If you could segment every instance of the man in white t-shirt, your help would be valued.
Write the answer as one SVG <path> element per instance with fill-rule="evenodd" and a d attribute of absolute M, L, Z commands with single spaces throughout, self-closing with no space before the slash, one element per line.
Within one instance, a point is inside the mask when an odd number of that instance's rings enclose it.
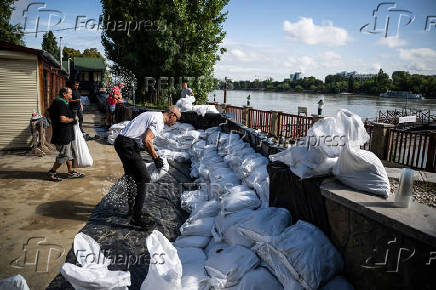
<path fill-rule="evenodd" d="M 130 224 L 146 227 L 147 225 L 141 218 L 143 204 L 144 204 L 146 192 L 146 184 L 150 182 L 150 176 L 146 169 L 145 163 L 140 156 L 140 149 L 143 145 L 146 151 L 151 155 L 156 166 L 159 169 L 163 167 L 163 160 L 157 153 L 154 148 L 153 141 L 154 137 L 162 130 L 165 124 L 172 126 L 180 119 L 181 115 L 179 108 L 175 106 L 170 106 L 166 112 L 146 112 L 141 114 L 128 123 L 115 140 L 114 145 L 119 157 L 123 164 L 125 175 L 129 176 L 135 181 L 137 193 L 134 202 L 129 201 L 129 211 L 128 215 L 131 216 Z"/>

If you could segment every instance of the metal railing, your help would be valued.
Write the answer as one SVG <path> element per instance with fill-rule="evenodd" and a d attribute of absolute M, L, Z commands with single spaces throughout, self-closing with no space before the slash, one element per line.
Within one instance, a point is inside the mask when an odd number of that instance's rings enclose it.
<path fill-rule="evenodd" d="M 418 169 L 426 169 L 427 165 L 427 158 L 429 153 L 430 137 L 429 133 L 424 133 L 408 132 L 395 129 L 389 129 L 388 146 L 386 156 L 386 160 L 392 162 L 407 166 Z"/>
<path fill-rule="evenodd" d="M 240 123 L 243 123 L 243 108 L 241 107 L 227 105 L 226 108 L 225 112 L 228 113 L 232 114 L 232 119 Z"/>
<path fill-rule="evenodd" d="M 272 128 L 272 112 L 270 111 L 266 111 L 254 109 L 250 109 L 249 111 L 249 115 L 248 126 L 249 127 L 253 129 L 260 130 L 263 132 L 268 133 L 273 133 Z"/>
<path fill-rule="evenodd" d="M 296 139 L 306 136 L 308 130 L 313 124 L 313 118 L 311 117 L 301 116 L 290 114 L 280 112 L 278 118 L 279 118 L 278 129 L 278 136 L 280 137 Z"/>

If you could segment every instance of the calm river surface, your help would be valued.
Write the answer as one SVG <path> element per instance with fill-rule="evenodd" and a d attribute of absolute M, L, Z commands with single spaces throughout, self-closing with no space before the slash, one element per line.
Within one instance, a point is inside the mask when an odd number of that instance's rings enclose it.
<path fill-rule="evenodd" d="M 412 109 L 431 110 L 432 114 L 436 114 L 436 99 L 422 100 L 407 100 L 403 99 L 389 98 L 383 98 L 375 96 L 347 95 L 327 95 L 321 94 L 289 93 L 266 92 L 254 91 L 241 91 L 231 90 L 227 92 L 227 104 L 237 106 L 241 106 L 246 105 L 246 98 L 250 93 L 251 97 L 251 106 L 256 109 L 267 110 L 276 110 L 296 114 L 298 111 L 297 106 L 307 107 L 308 111 L 308 115 L 317 113 L 317 103 L 319 99 L 323 97 L 325 102 L 323 114 L 329 116 L 334 115 L 338 109 L 344 108 L 356 113 L 362 117 L 372 119 L 376 117 L 379 110 L 385 111 L 403 108 L 407 103 L 407 108 Z M 215 93 L 217 102 L 223 103 L 223 90 L 217 90 L 210 94 L 209 100 L 213 101 Z"/>

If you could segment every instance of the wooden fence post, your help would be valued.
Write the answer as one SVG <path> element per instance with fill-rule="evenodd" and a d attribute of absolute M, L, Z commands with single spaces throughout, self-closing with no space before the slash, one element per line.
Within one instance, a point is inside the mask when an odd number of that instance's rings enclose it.
<path fill-rule="evenodd" d="M 436 132 L 430 132 L 429 141 L 428 145 L 427 158 L 426 171 L 431 172 L 436 172 Z"/>
<path fill-rule="evenodd" d="M 271 134 L 277 137 L 278 137 L 280 132 L 279 133 L 280 123 L 280 117 L 282 112 L 280 111 L 272 111 L 271 118 L 271 126 L 270 130 Z"/>
<path fill-rule="evenodd" d="M 386 160 L 388 146 L 390 128 L 394 128 L 394 125 L 390 124 L 382 123 L 374 123 L 373 132 L 370 142 L 370 147 L 372 152 L 378 157 L 383 160 Z"/>
<path fill-rule="evenodd" d="M 246 127 L 250 127 L 250 110 L 253 108 L 248 106 L 243 106 L 242 121 L 243 125 L 248 126 Z"/>

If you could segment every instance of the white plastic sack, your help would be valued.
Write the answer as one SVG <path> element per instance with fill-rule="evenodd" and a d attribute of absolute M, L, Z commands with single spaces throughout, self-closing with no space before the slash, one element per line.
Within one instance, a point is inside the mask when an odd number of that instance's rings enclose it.
<path fill-rule="evenodd" d="M 192 105 L 195 101 L 195 97 L 193 96 L 187 96 L 187 97 L 179 99 L 176 103 L 176 106 L 179 107 L 180 111 L 183 112 L 188 111 L 192 111 Z"/>
<path fill-rule="evenodd" d="M 76 168 L 84 168 L 89 167 L 93 165 L 93 159 L 89 151 L 89 149 L 83 137 L 83 134 L 80 129 L 79 124 L 75 124 L 77 125 L 74 125 L 74 130 L 75 138 L 71 143 L 74 155 L 73 163 L 73 167 Z"/>
<path fill-rule="evenodd" d="M 173 242 L 174 246 L 181 248 L 187 247 L 204 248 L 207 246 L 211 239 L 211 237 L 207 236 L 180 236 L 178 237 L 177 237 L 174 243 Z"/>
<path fill-rule="evenodd" d="M 121 131 L 125 128 L 130 121 L 125 121 L 123 122 L 117 123 L 111 126 L 108 131 L 107 142 L 112 145 L 114 144 L 115 140 L 118 136 Z"/>
<path fill-rule="evenodd" d="M 353 148 L 359 148 L 369 140 L 369 136 L 366 131 L 364 124 L 359 116 L 346 109 L 342 109 L 337 111 L 336 115 L 333 117 L 327 117 L 317 122 L 309 129 L 305 138 L 306 142 L 310 149 L 317 147 L 328 157 L 339 157 L 344 145 L 347 143 Z"/>
<path fill-rule="evenodd" d="M 283 287 L 280 283 L 265 267 L 259 267 L 246 273 L 238 285 L 233 288 L 236 290 L 282 290 Z"/>
<path fill-rule="evenodd" d="M 257 194 L 261 201 L 261 208 L 265 208 L 269 207 L 269 197 L 270 193 L 269 190 L 270 182 L 269 177 L 259 183 L 256 181 L 254 184 L 254 188 Z"/>
<path fill-rule="evenodd" d="M 148 163 L 146 163 L 146 168 L 148 172 L 150 175 L 151 182 L 154 183 L 156 182 L 166 174 L 169 170 L 169 164 L 166 158 L 162 158 L 163 160 L 163 166 L 162 168 L 158 170 L 155 165 L 154 162 Z"/>
<path fill-rule="evenodd" d="M 343 183 L 353 188 L 375 194 L 387 198 L 390 193 L 390 183 L 385 169 L 379 158 L 372 152 L 359 149 L 352 149 L 348 144 L 342 152 L 333 171 L 334 175 Z"/>
<path fill-rule="evenodd" d="M 186 220 L 186 221 L 180 228 L 181 235 L 186 236 L 212 236 L 212 235 L 211 231 L 214 224 L 214 218 L 212 217 L 208 217 L 206 218 L 202 218 L 194 220 Z"/>
<path fill-rule="evenodd" d="M 243 209 L 237 212 L 230 214 L 227 215 L 219 214 L 215 217 L 215 221 L 214 225 L 212 229 L 212 234 L 216 242 L 220 242 L 224 240 L 223 239 L 224 234 L 231 226 L 244 221 L 250 214 L 254 212 L 254 209 L 250 209 L 246 208 L 248 209 Z"/>
<path fill-rule="evenodd" d="M 218 213 L 220 209 L 218 201 L 215 200 L 211 200 L 206 202 L 195 208 L 191 215 L 189 219 L 195 220 L 196 219 L 207 217 L 215 217 Z"/>
<path fill-rule="evenodd" d="M 0 280 L 0 290 L 30 290 L 24 277 L 19 274 Z"/>
<path fill-rule="evenodd" d="M 275 238 L 270 242 L 266 242 L 256 243 L 255 250 L 259 256 L 274 272 L 274 274 L 286 289 L 317 289 L 323 283 L 328 281 L 343 269 L 343 261 L 341 256 L 337 250 L 331 243 L 324 233 L 315 226 L 309 223 L 300 220 L 294 225 L 289 227 L 279 236 Z"/>
<path fill-rule="evenodd" d="M 213 253 L 217 253 L 221 251 L 226 248 L 230 247 L 231 246 L 224 242 L 215 242 L 215 240 L 213 239 L 211 239 L 208 245 L 205 249 L 204 252 L 206 253 L 207 257 L 211 256 Z"/>
<path fill-rule="evenodd" d="M 200 288 L 200 283 L 209 279 L 205 271 L 204 267 L 206 259 L 206 256 L 202 250 L 198 248 L 188 247 L 183 248 L 177 248 L 178 255 L 181 261 L 182 265 L 182 279 L 181 277 L 182 284 L 182 288 L 188 290 L 195 290 Z"/>
<path fill-rule="evenodd" d="M 283 208 L 276 208 L 272 207 L 268 208 L 259 209 L 255 211 L 246 218 L 243 222 L 239 223 L 235 226 L 238 232 L 239 232 L 251 243 L 248 243 L 247 247 L 251 247 L 257 242 L 267 242 L 273 239 L 273 237 L 281 234 L 284 230 L 286 228 L 290 226 L 292 221 L 291 215 L 287 209 Z"/>
<path fill-rule="evenodd" d="M 150 263 L 147 275 L 141 286 L 140 290 L 149 290 L 153 289 L 164 290 L 177 290 L 181 289 L 182 265 L 176 249 L 161 232 L 154 230 L 146 239 L 147 249 L 151 256 L 154 254 L 165 254 L 165 263 Z"/>
<path fill-rule="evenodd" d="M 254 190 L 249 190 L 247 191 L 237 192 L 226 195 L 222 197 L 221 204 L 221 210 L 223 214 L 233 213 L 246 208 L 255 209 L 259 207 L 261 203 Z"/>
<path fill-rule="evenodd" d="M 206 202 L 209 198 L 208 192 L 204 190 L 195 190 L 191 191 L 184 191 L 181 196 L 181 208 L 188 212 L 191 212 Z"/>
<path fill-rule="evenodd" d="M 259 258 L 250 250 L 244 247 L 237 246 L 223 249 L 222 251 L 216 252 L 211 254 L 205 264 L 205 268 L 210 277 L 209 282 L 210 287 L 223 288 L 237 285 L 244 275 L 259 264 Z"/>
<path fill-rule="evenodd" d="M 325 175 L 330 174 L 337 161 L 337 158 L 330 158 L 319 149 L 321 148 L 312 148 L 309 150 L 305 147 L 299 146 L 295 146 L 273 155 L 269 156 L 271 161 L 280 161 L 290 166 L 291 171 L 296 175 L 302 179 L 311 178 L 317 176 Z"/>
<path fill-rule="evenodd" d="M 215 106 L 213 105 L 193 105 L 192 108 L 192 110 L 196 112 L 197 114 L 202 116 L 203 117 L 204 117 L 206 113 L 219 113 Z"/>
<path fill-rule="evenodd" d="M 65 263 L 61 266 L 60 272 L 67 281 L 70 282 L 75 289 L 108 289 L 127 290 L 131 284 L 129 271 L 109 271 L 107 267 L 111 264 L 111 260 L 105 257 L 100 249 L 100 247 L 96 241 L 90 237 L 82 233 L 78 233 L 75 237 L 73 247 L 77 262 L 83 267 L 79 267 L 73 264 Z"/>

